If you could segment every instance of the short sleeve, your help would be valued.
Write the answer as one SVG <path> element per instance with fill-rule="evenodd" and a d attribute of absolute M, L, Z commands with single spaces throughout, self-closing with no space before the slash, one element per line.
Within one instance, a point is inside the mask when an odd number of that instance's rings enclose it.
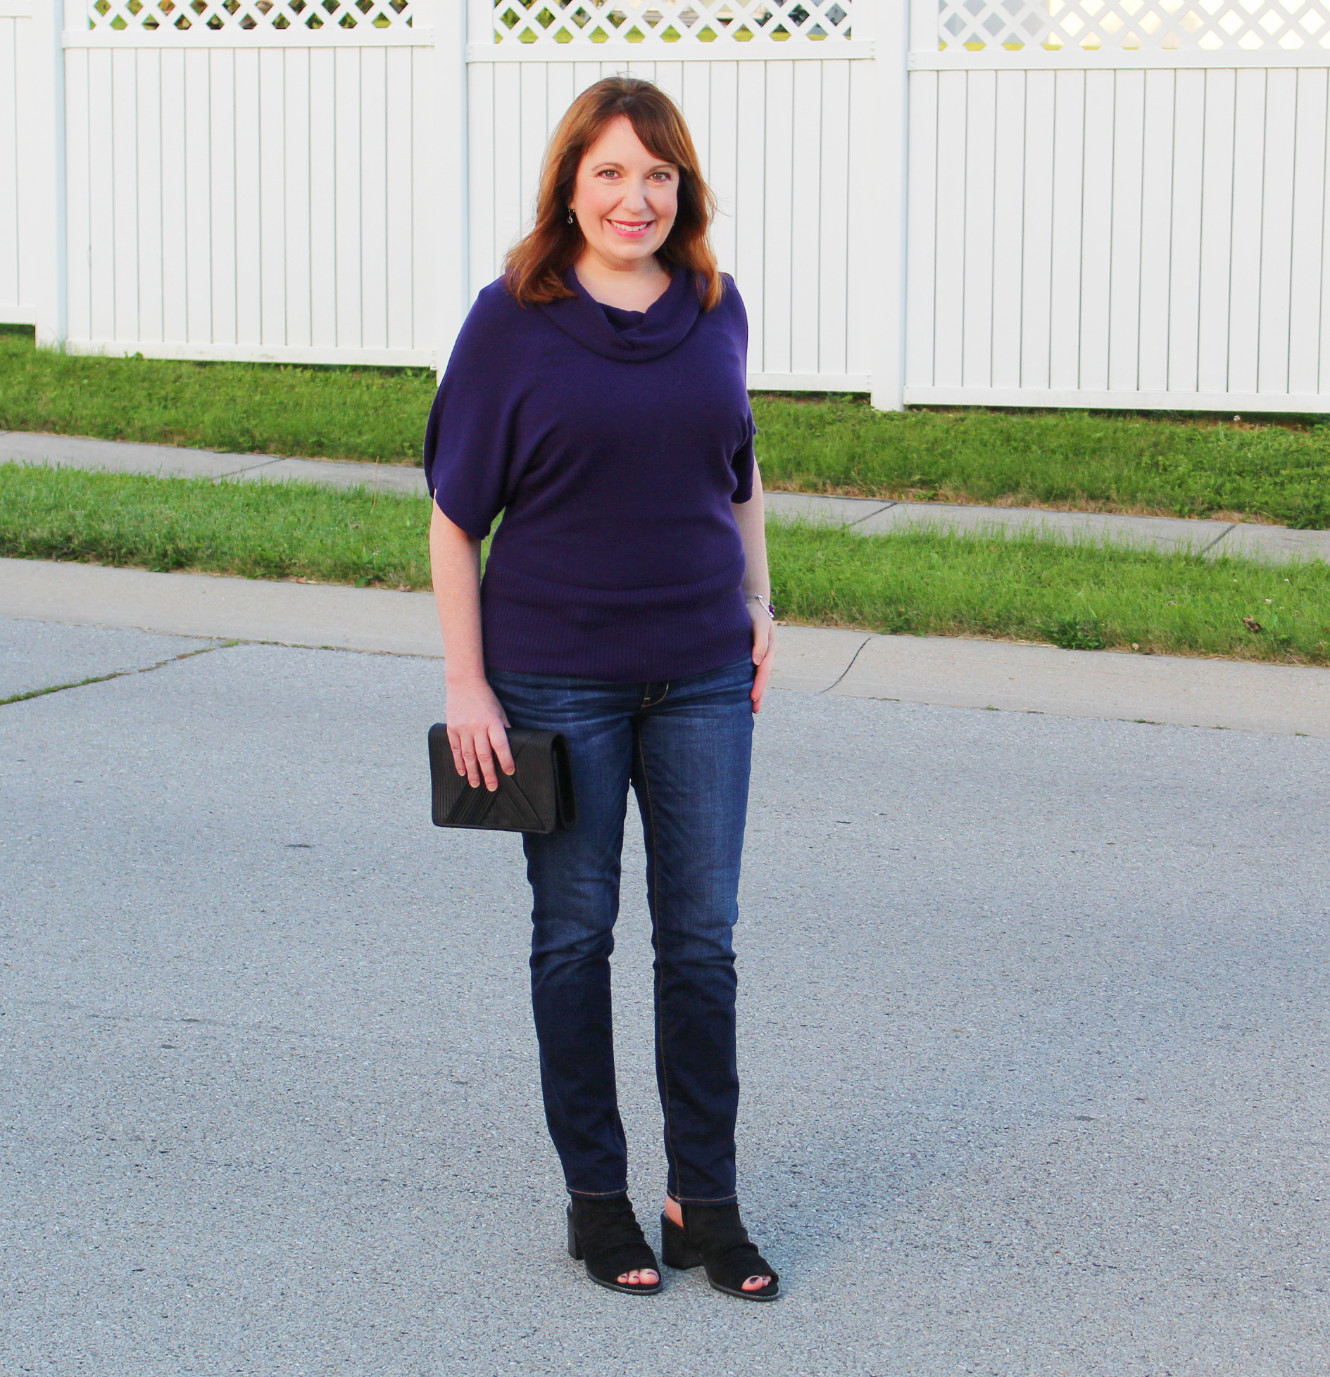
<path fill-rule="evenodd" d="M 747 433 L 746 438 L 731 460 L 731 466 L 736 486 L 730 501 L 734 504 L 743 504 L 752 498 L 755 461 L 754 438 L 757 432 L 750 408 L 747 417 Z"/>
<path fill-rule="evenodd" d="M 479 295 L 459 333 L 431 408 L 424 435 L 423 464 L 428 491 L 442 512 L 470 536 L 482 540 L 508 502 L 514 472 L 514 445 L 516 425 L 516 390 L 512 380 L 512 330 L 500 284 L 492 284 Z"/>
<path fill-rule="evenodd" d="M 727 273 L 722 273 L 725 302 L 732 313 L 736 350 L 741 361 L 739 385 L 744 396 L 745 412 L 745 438 L 730 460 L 736 486 L 731 501 L 737 505 L 747 502 L 752 498 L 755 461 L 754 439 L 757 430 L 747 395 L 746 363 L 748 340 L 748 323 L 746 309 L 733 277 Z"/>

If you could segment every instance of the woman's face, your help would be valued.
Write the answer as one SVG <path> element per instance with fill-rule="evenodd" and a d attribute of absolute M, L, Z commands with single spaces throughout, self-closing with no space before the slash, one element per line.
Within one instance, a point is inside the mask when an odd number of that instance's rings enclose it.
<path fill-rule="evenodd" d="M 676 165 L 659 160 L 641 143 L 628 117 L 620 115 L 610 122 L 584 153 L 576 174 L 571 206 L 587 245 L 587 251 L 609 269 L 628 270 L 653 266 L 653 256 L 669 236 L 677 211 L 679 175 Z"/>

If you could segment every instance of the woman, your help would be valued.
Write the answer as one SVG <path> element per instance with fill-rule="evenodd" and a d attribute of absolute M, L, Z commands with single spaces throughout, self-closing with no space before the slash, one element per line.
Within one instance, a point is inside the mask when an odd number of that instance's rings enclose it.
<path fill-rule="evenodd" d="M 497 788 L 496 770 L 513 771 L 505 727 L 560 730 L 569 741 L 579 817 L 570 831 L 523 837 L 533 898 L 532 991 L 546 1117 L 571 1198 L 566 1215 L 570 1250 L 597 1283 L 634 1295 L 660 1291 L 659 1269 L 627 1199 L 625 1139 L 616 1101 L 609 970 L 627 792 L 634 789 L 643 820 L 655 957 L 656 1060 L 669 1172 L 662 1223 L 665 1262 L 676 1267 L 704 1266 L 713 1287 L 750 1300 L 776 1299 L 779 1277 L 747 1238 L 735 1198 L 734 1127 L 737 1102 L 733 928 L 746 804 L 753 714 L 759 711 L 774 659 L 762 502 L 745 381 L 747 322 L 734 281 L 718 272 L 707 238 L 714 203 L 680 112 L 652 83 L 612 77 L 585 89 L 563 117 L 546 152 L 534 228 L 508 255 L 504 276 L 481 291 L 460 333 L 429 418 L 423 457 L 432 498 L 431 563 L 446 652 L 447 722 L 455 767 L 475 787 Z M 504 515 L 480 581 L 479 546 L 500 510 Z"/>

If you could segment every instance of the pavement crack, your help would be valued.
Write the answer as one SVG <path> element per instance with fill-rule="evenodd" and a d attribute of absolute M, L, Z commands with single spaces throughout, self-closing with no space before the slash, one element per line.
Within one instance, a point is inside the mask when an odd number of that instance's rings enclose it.
<path fill-rule="evenodd" d="M 149 673 L 187 659 L 240 644 L 240 640 L 228 640 L 217 644 L 190 650 L 149 665 L 88 677 L 83 679 L 23 692 L 0 699 L 0 707 L 67 690 L 139 674 Z"/>
<path fill-rule="evenodd" d="M 1207 554 L 1216 548 L 1236 527 L 1236 522 L 1226 526 L 1224 530 L 1219 533 L 1207 544 L 1200 549 L 1197 553 L 1202 555 Z"/>
<path fill-rule="evenodd" d="M 872 511 L 850 521 L 844 523 L 847 528 L 853 527 L 876 516 L 889 509 L 902 505 L 897 501 L 889 501 L 883 503 Z"/>
<path fill-rule="evenodd" d="M 844 669 L 834 682 L 818 693 L 825 694 L 830 692 L 839 685 L 853 667 L 865 646 L 872 640 L 872 636 L 866 636 L 857 648 Z"/>

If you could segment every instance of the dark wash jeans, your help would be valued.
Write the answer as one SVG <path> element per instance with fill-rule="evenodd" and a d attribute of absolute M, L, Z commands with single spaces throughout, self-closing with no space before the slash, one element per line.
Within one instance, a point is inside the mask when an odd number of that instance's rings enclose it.
<path fill-rule="evenodd" d="M 635 791 L 643 824 L 654 959 L 656 1069 L 663 1114 L 669 1192 L 681 1201 L 716 1203 L 736 1198 L 734 1129 L 739 1091 L 735 1047 L 735 974 L 732 944 L 751 761 L 753 664 L 747 658 L 712 671 L 659 683 L 624 683 L 490 670 L 488 679 L 514 727 L 559 730 L 568 738 L 577 799 L 577 825 L 547 836 L 523 834 L 533 899 L 532 994 L 546 1119 L 572 1195 L 615 1196 L 627 1190 L 625 1137 L 618 1109 L 612 1033 L 610 957 L 618 908 L 622 842 L 628 787 Z"/>

